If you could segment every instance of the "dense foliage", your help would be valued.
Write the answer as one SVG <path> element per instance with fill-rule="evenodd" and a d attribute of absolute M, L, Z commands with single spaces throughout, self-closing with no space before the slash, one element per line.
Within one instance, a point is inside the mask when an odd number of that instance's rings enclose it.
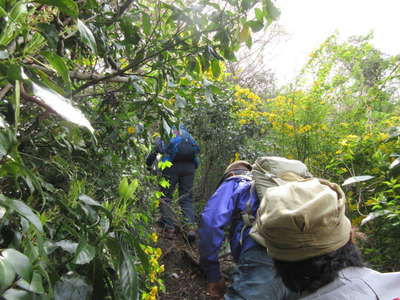
<path fill-rule="evenodd" d="M 261 155 L 278 155 L 304 160 L 315 175 L 341 183 L 347 192 L 351 221 L 369 235 L 361 245 L 369 262 L 381 270 L 399 269 L 398 237 L 400 232 L 399 209 L 400 133 L 398 100 L 399 57 L 385 55 L 370 45 L 370 36 L 357 37 L 341 43 L 335 35 L 330 37 L 314 52 L 297 80 L 277 93 L 272 77 L 241 80 L 229 72 L 226 62 L 235 60 L 235 54 L 241 46 L 252 47 L 252 34 L 267 27 L 280 14 L 270 0 L 185 1 L 155 0 L 98 1 L 48 0 L 27 1 L 0 0 L 0 293 L 6 299 L 154 299 L 164 290 L 163 279 L 164 266 L 159 264 L 161 253 L 154 228 L 159 199 L 158 178 L 145 169 L 144 161 L 156 133 L 168 138 L 171 126 L 183 121 L 201 146 L 201 164 L 197 174 L 195 194 L 199 210 L 214 190 L 227 163 L 238 158 L 252 160 Z M 260 91 L 260 86 L 270 89 Z"/>
<path fill-rule="evenodd" d="M 143 164 L 155 131 L 167 136 L 172 125 L 180 120 L 186 106 L 200 109 L 203 104 L 212 105 L 215 87 L 212 81 L 220 76 L 222 60 L 235 60 L 235 53 L 243 42 L 251 46 L 251 33 L 262 30 L 279 14 L 270 0 L 189 1 L 149 0 L 132 1 L 16 0 L 0 0 L 0 217 L 0 293 L 6 299 L 155 299 L 164 286 L 161 279 L 164 269 L 158 262 L 162 252 L 156 247 L 157 237 L 153 225 L 159 197 L 156 177 L 145 171 Z"/>

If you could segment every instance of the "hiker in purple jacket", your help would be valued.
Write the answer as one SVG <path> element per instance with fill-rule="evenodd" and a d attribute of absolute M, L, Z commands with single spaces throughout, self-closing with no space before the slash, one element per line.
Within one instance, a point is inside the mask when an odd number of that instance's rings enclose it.
<path fill-rule="evenodd" d="M 251 165 L 245 161 L 237 161 L 228 166 L 224 174 L 221 184 L 209 200 L 201 215 L 201 222 L 199 230 L 199 241 L 200 263 L 206 274 L 208 284 L 207 289 L 212 299 L 218 299 L 233 300 L 237 299 L 254 300 L 297 299 L 297 296 L 289 291 L 274 271 L 272 260 L 267 254 L 266 249 L 253 240 L 249 235 L 250 228 L 245 226 L 240 214 L 245 213 L 249 216 L 254 216 L 259 206 L 259 199 L 251 187 L 252 183 L 251 176 Z M 221 274 L 218 258 L 220 248 L 224 242 L 225 230 L 230 225 L 229 237 L 231 252 L 237 267 L 233 275 L 231 286 L 226 293 L 225 281 Z"/>

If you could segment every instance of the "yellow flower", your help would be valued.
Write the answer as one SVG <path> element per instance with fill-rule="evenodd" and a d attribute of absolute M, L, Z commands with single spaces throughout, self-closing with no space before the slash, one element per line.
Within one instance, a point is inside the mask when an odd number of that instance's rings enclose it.
<path fill-rule="evenodd" d="M 128 127 L 127 131 L 128 131 L 129 134 L 134 134 L 136 130 L 135 129 L 134 127 Z"/>
<path fill-rule="evenodd" d="M 159 273 L 163 273 L 165 270 L 165 266 L 163 265 L 161 265 L 158 271 Z"/>
<path fill-rule="evenodd" d="M 345 138 L 348 140 L 357 140 L 359 137 L 356 135 L 349 135 Z"/>
<path fill-rule="evenodd" d="M 151 257 L 150 259 L 150 263 L 153 267 L 157 267 L 158 266 L 158 262 L 155 257 Z"/>
<path fill-rule="evenodd" d="M 152 282 L 152 284 L 155 280 L 156 275 L 155 272 L 151 272 L 149 276 L 150 278 L 150 282 Z"/>
<path fill-rule="evenodd" d="M 152 296 L 156 296 L 158 293 L 158 286 L 153 286 L 150 292 L 150 293 Z"/>
<path fill-rule="evenodd" d="M 370 206 L 374 205 L 379 204 L 379 202 L 376 198 L 372 198 L 365 202 L 365 205 Z"/>
<path fill-rule="evenodd" d="M 311 126 L 309 125 L 303 125 L 305 126 L 301 126 L 298 131 L 300 133 L 304 133 L 310 130 L 311 128 Z"/>
<path fill-rule="evenodd" d="M 157 248 L 155 252 L 157 258 L 161 257 L 162 253 L 162 249 L 161 248 Z"/>
<path fill-rule="evenodd" d="M 389 134 L 387 133 L 379 133 L 379 137 L 381 141 L 383 141 L 389 138 Z"/>
<path fill-rule="evenodd" d="M 372 170 L 371 168 L 371 173 L 375 174 L 379 174 L 380 173 L 380 169 L 378 168 L 373 168 Z"/>
<path fill-rule="evenodd" d="M 158 239 L 158 236 L 156 232 L 154 232 L 151 234 L 151 238 L 154 243 L 157 243 Z"/>

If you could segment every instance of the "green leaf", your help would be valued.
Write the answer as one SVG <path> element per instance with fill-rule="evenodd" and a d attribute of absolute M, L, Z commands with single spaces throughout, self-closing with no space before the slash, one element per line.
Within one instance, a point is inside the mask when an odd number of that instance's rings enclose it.
<path fill-rule="evenodd" d="M 170 185 L 169 181 L 164 178 L 161 178 L 159 182 L 159 185 L 164 188 L 168 188 Z"/>
<path fill-rule="evenodd" d="M 374 178 L 374 176 L 366 175 L 362 175 L 364 176 L 356 176 L 348 178 L 343 182 L 342 186 L 350 185 L 356 183 L 370 180 Z"/>
<path fill-rule="evenodd" d="M 37 24 L 37 26 L 42 34 L 46 40 L 48 45 L 51 49 L 57 49 L 57 45 L 59 40 L 58 32 L 56 27 L 54 24 L 40 23 L 41 24 Z"/>
<path fill-rule="evenodd" d="M 149 256 L 145 253 L 140 244 L 137 240 L 135 236 L 132 236 L 132 234 L 129 235 L 133 238 L 131 238 L 129 239 L 130 243 L 134 245 L 136 255 L 140 260 L 145 272 L 148 273 L 151 267 L 149 261 Z"/>
<path fill-rule="evenodd" d="M 14 104 L 13 102 L 14 110 L 15 128 L 18 128 L 20 112 L 20 81 L 18 80 L 17 79 L 15 83 Z"/>
<path fill-rule="evenodd" d="M 31 295 L 26 291 L 14 289 L 8 289 L 2 296 L 4 299 L 9 300 L 32 300 L 32 295 Z"/>
<path fill-rule="evenodd" d="M 4 17 L 8 14 L 7 13 L 1 5 L 0 7 L 0 17 Z"/>
<path fill-rule="evenodd" d="M 263 29 L 264 27 L 263 21 L 248 21 L 247 24 L 251 28 L 252 32 L 257 32 Z"/>
<path fill-rule="evenodd" d="M 253 6 L 255 1 L 247 0 L 241 0 L 241 6 L 242 10 L 247 11 L 250 7 L 251 9 L 252 4 Z"/>
<path fill-rule="evenodd" d="M 22 79 L 21 71 L 21 67 L 19 65 L 15 64 L 11 64 L 8 66 L 7 73 L 7 77 L 10 82 L 14 82 L 13 81 Z"/>
<path fill-rule="evenodd" d="M 30 39 L 26 45 L 23 50 L 23 54 L 26 55 L 32 54 L 33 55 L 37 53 L 42 47 L 46 45 L 46 40 L 43 36 L 43 35 L 37 32 L 35 32 L 31 39 Z"/>
<path fill-rule="evenodd" d="M 128 180 L 125 176 L 120 182 L 119 187 L 119 197 L 123 199 L 125 199 L 127 198 L 128 190 L 129 182 L 128 184 Z"/>
<path fill-rule="evenodd" d="M 68 121 L 80 126 L 86 127 L 93 134 L 94 130 L 90 123 L 79 109 L 75 108 L 72 104 L 70 100 L 49 89 L 40 86 L 32 82 L 33 92 L 37 99 L 42 102 L 63 118 Z"/>
<path fill-rule="evenodd" d="M 397 176 L 398 172 L 399 174 L 400 168 L 400 158 L 398 158 L 394 160 L 391 164 L 389 168 L 390 170 L 390 174 L 393 176 Z"/>
<path fill-rule="evenodd" d="M 12 267 L 16 273 L 24 279 L 28 281 L 32 280 L 32 265 L 28 257 L 18 251 L 14 249 L 9 248 L 9 249 L 4 250 L 1 254 L 4 258 Z"/>
<path fill-rule="evenodd" d="M 75 254 L 78 247 L 78 243 L 74 242 L 70 240 L 62 240 L 55 243 L 54 242 L 54 246 L 57 246 L 61 248 L 65 251 L 71 254 Z"/>
<path fill-rule="evenodd" d="M 121 181 L 119 187 L 119 195 L 121 198 L 122 199 L 129 199 L 133 198 L 133 196 L 139 184 L 138 180 L 133 180 L 130 184 L 125 176 Z"/>
<path fill-rule="evenodd" d="M 176 100 L 175 104 L 177 108 L 185 108 L 186 106 L 186 99 L 183 97 L 177 94 L 176 96 Z"/>
<path fill-rule="evenodd" d="M 91 206 L 102 206 L 101 204 L 90 197 L 86 195 L 83 194 L 79 196 L 78 199 L 84 203 Z"/>
<path fill-rule="evenodd" d="M 0 45 L 8 45 L 19 33 L 22 30 L 23 26 L 20 26 L 22 22 L 24 17 L 26 16 L 27 12 L 26 4 L 22 1 L 20 1 L 15 4 L 11 10 L 11 11 L 4 27 L 0 35 Z"/>
<path fill-rule="evenodd" d="M 123 248 L 123 261 L 120 267 L 119 272 L 119 276 L 121 283 L 122 294 L 124 299 L 129 300 L 136 300 L 138 296 L 138 276 L 134 266 L 133 260 L 133 256 L 128 253 Z"/>
<path fill-rule="evenodd" d="M 245 42 L 246 46 L 250 49 L 253 43 L 252 41 L 252 37 L 250 35 L 249 37 Z"/>
<path fill-rule="evenodd" d="M 163 161 L 165 162 L 159 161 L 157 165 L 157 167 L 161 170 L 163 170 L 172 166 L 172 163 L 169 161 Z"/>
<path fill-rule="evenodd" d="M 84 240 L 79 243 L 74 260 L 74 263 L 79 265 L 86 264 L 93 260 L 94 256 L 95 258 L 96 251 L 95 247 L 94 247 L 89 244 Z"/>
<path fill-rule="evenodd" d="M 53 82 L 49 76 L 45 72 L 40 69 L 32 67 L 29 67 L 29 69 L 38 75 L 42 81 L 42 85 L 51 90 L 61 95 L 65 94 L 65 90 Z"/>
<path fill-rule="evenodd" d="M 70 82 L 69 71 L 65 62 L 64 59 L 53 52 L 50 52 L 46 51 L 48 52 L 43 52 L 43 54 L 51 65 L 61 77 L 64 81 L 66 83 L 70 86 Z"/>
<path fill-rule="evenodd" d="M 39 3 L 57 7 L 60 9 L 61 13 L 62 12 L 73 17 L 78 17 L 79 12 L 78 5 L 74 0 L 37 0 L 35 1 Z"/>
<path fill-rule="evenodd" d="M 387 210 L 382 210 L 380 211 L 372 212 L 368 214 L 368 216 L 363 219 L 360 224 L 362 226 L 367 223 L 381 216 L 387 215 L 391 212 Z"/>
<path fill-rule="evenodd" d="M 17 23 L 23 18 L 25 17 L 27 13 L 27 9 L 26 4 L 22 1 L 18 1 L 13 7 L 10 13 L 10 17 L 12 21 L 12 22 Z"/>
<path fill-rule="evenodd" d="M 138 27 L 133 25 L 132 18 L 131 16 L 126 16 L 121 19 L 120 24 L 121 29 L 124 35 L 124 43 L 125 41 L 128 43 L 132 45 L 136 45 L 140 40 L 141 38 L 138 32 L 140 31 Z"/>
<path fill-rule="evenodd" d="M 244 25 L 239 35 L 239 40 L 240 42 L 244 42 L 248 40 L 250 36 L 250 31 L 248 26 L 246 25 Z"/>
<path fill-rule="evenodd" d="M 7 211 L 4 207 L 0 206 L 0 219 L 2 219 Z"/>
<path fill-rule="evenodd" d="M 16 137 L 14 131 L 7 127 L 7 125 L 6 125 L 4 130 L 0 130 L 0 160 L 4 155 L 12 153 L 15 150 L 17 146 L 17 142 Z"/>
<path fill-rule="evenodd" d="M 2 116 L 0 114 L 0 128 L 6 128 L 8 125 Z M 2 149 L 1 151 L 2 147 L 0 143 L 0 156 L 2 153 Z M 1 142 L 1 138 L 0 140 Z M 0 157 L 1 159 L 1 155 Z"/>
<path fill-rule="evenodd" d="M 207 103 L 212 104 L 213 104 L 214 100 L 214 98 L 212 92 L 208 89 L 206 89 L 205 92 L 205 96 Z"/>
<path fill-rule="evenodd" d="M 54 290 L 54 300 L 87 300 L 91 299 L 91 295 L 93 290 L 92 286 L 88 285 L 82 277 L 73 273 L 72 275 L 64 275 L 60 280 L 56 282 Z"/>
<path fill-rule="evenodd" d="M 214 59 L 211 61 L 211 65 L 212 73 L 214 78 L 218 78 L 220 76 L 221 72 L 221 70 L 220 65 L 218 60 Z"/>
<path fill-rule="evenodd" d="M 16 276 L 16 273 L 13 268 L 8 261 L 3 258 L 5 257 L 0 256 L 0 294 L 6 289 L 11 286 L 11 285 L 14 281 Z"/>
<path fill-rule="evenodd" d="M 280 10 L 273 4 L 272 0 L 263 0 L 263 3 L 264 13 L 267 19 L 270 23 L 275 20 L 279 18 L 280 14 Z"/>
<path fill-rule="evenodd" d="M 143 13 L 142 17 L 142 21 L 143 29 L 144 33 L 148 35 L 151 33 L 151 27 L 150 18 L 148 14 L 144 13 Z"/>
<path fill-rule="evenodd" d="M 27 281 L 21 278 L 21 279 L 17 281 L 16 285 L 21 288 L 28 291 L 39 294 L 43 294 L 44 292 L 43 284 L 41 275 L 37 272 L 33 272 L 32 280 L 30 283 Z"/>
<path fill-rule="evenodd" d="M 262 22 L 264 17 L 264 12 L 259 8 L 255 8 L 255 13 L 257 20 Z"/>
<path fill-rule="evenodd" d="M 91 50 L 96 53 L 97 53 L 97 46 L 95 38 L 92 32 L 84 23 L 84 22 L 79 19 L 78 18 L 77 23 L 78 29 L 80 33 L 82 39 L 84 43 L 88 45 Z"/>
<path fill-rule="evenodd" d="M 41 232 L 43 232 L 43 228 L 39 218 L 37 216 L 32 210 L 32 209 L 23 202 L 19 200 L 12 200 L 10 203 L 10 208 L 12 208 L 16 210 L 21 216 L 27 219 Z"/>

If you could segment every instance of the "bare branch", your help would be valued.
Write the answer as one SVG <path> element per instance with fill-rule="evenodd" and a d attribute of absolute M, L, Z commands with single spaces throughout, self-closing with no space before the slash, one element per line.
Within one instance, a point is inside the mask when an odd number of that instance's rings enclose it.
<path fill-rule="evenodd" d="M 8 85 L 4 86 L 2 90 L 0 90 L 0 101 L 8 92 L 9 91 L 13 88 L 13 85 L 11 84 L 6 84 Z"/>

